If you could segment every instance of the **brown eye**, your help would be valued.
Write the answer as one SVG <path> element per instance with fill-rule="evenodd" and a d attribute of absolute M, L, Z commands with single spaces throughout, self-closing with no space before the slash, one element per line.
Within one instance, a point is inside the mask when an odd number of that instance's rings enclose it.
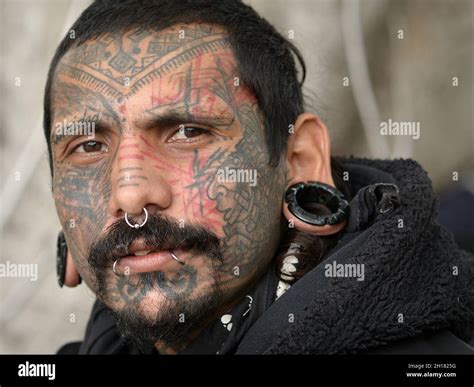
<path fill-rule="evenodd" d="M 204 135 L 209 134 L 209 131 L 205 129 L 197 127 L 187 126 L 181 126 L 179 130 L 176 131 L 169 141 L 174 142 L 174 141 L 181 142 L 186 142 L 187 139 L 198 137 L 204 134 Z"/>
<path fill-rule="evenodd" d="M 75 150 L 75 152 L 80 153 L 85 153 L 100 152 L 107 151 L 107 148 L 105 144 L 95 141 L 88 141 L 78 146 Z"/>
<path fill-rule="evenodd" d="M 188 138 L 196 137 L 205 132 L 205 130 L 201 128 L 189 127 L 185 127 L 182 131 L 185 137 Z"/>

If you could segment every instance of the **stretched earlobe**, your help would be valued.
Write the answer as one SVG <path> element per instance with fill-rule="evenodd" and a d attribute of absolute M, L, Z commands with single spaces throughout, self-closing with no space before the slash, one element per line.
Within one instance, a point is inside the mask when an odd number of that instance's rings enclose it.
<path fill-rule="evenodd" d="M 64 284 L 69 287 L 74 287 L 82 283 L 82 278 L 77 270 L 71 255 L 69 251 L 67 255 L 67 260 L 65 278 Z"/>
<path fill-rule="evenodd" d="M 62 288 L 64 284 L 69 287 L 74 287 L 80 284 L 82 280 L 77 270 L 73 261 L 72 256 L 68 250 L 66 241 L 64 235 L 63 231 L 61 230 L 58 235 L 57 244 L 56 268 L 57 274 L 58 285 Z"/>
<path fill-rule="evenodd" d="M 309 181 L 297 183 L 289 187 L 285 195 L 285 201 L 283 207 L 283 213 L 292 226 L 302 231 L 321 236 L 329 235 L 337 233 L 344 227 L 349 211 L 349 204 L 340 191 L 329 185 L 319 182 Z"/>

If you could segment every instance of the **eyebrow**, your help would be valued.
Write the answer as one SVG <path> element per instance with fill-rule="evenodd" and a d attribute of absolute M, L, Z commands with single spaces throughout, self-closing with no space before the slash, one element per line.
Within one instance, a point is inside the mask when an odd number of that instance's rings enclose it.
<path fill-rule="evenodd" d="M 222 127 L 229 127 L 235 120 L 235 115 L 219 116 L 195 115 L 188 112 L 179 112 L 174 111 L 170 112 L 167 112 L 163 114 L 157 114 L 151 113 L 151 117 L 141 120 L 136 121 L 135 124 L 138 128 L 146 130 L 153 129 L 159 127 L 168 127 L 177 126 L 181 124 L 192 123 L 205 126 Z"/>

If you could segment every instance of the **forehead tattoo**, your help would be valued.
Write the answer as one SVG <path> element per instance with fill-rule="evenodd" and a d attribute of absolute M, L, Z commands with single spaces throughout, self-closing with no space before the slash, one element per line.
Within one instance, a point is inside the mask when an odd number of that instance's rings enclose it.
<path fill-rule="evenodd" d="M 135 30 L 122 34 L 107 34 L 94 41 L 87 42 L 76 49 L 70 55 L 66 55 L 61 65 L 61 71 L 69 77 L 94 88 L 109 98 L 120 98 L 132 95 L 157 78 L 165 76 L 174 72 L 183 65 L 206 53 L 218 52 L 223 49 L 230 48 L 230 43 L 222 31 L 211 26 L 198 24 L 190 26 L 177 27 L 158 33 L 140 29 Z"/>

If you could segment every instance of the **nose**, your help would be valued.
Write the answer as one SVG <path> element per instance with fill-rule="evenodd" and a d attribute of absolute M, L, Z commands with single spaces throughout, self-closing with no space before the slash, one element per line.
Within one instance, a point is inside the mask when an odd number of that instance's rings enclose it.
<path fill-rule="evenodd" d="M 166 179 L 155 166 L 157 161 L 152 159 L 148 156 L 150 152 L 149 145 L 144 143 L 140 136 L 136 135 L 128 135 L 122 139 L 113 163 L 111 178 L 111 197 L 109 203 L 109 212 L 115 218 L 124 218 L 126 213 L 129 217 L 136 216 L 144 216 L 144 207 L 151 211 L 163 211 L 171 205 L 172 199 L 171 188 Z"/>

